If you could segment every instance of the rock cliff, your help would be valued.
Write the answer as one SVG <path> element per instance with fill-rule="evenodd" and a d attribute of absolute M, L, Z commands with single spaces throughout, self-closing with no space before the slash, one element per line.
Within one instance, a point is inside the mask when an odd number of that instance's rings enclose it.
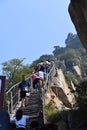
<path fill-rule="evenodd" d="M 59 110 L 62 110 L 63 108 L 63 110 L 68 108 L 71 109 L 72 109 L 73 104 L 75 103 L 75 99 L 73 94 L 71 93 L 69 87 L 68 89 L 68 84 L 66 83 L 64 75 L 61 69 L 57 69 L 58 76 L 56 78 L 54 75 L 53 82 L 57 85 L 54 87 L 55 86 L 51 86 L 51 90 L 49 92 L 48 90 L 46 94 L 46 98 L 45 101 L 46 99 L 46 104 L 50 102 L 51 99 L 53 102 L 55 102 L 55 103 Z"/>
<path fill-rule="evenodd" d="M 83 45 L 86 49 L 87 51 L 87 0 L 71 0 L 69 6 L 68 10 L 72 21 L 76 29 L 78 35 L 80 39 L 81 40 Z"/>

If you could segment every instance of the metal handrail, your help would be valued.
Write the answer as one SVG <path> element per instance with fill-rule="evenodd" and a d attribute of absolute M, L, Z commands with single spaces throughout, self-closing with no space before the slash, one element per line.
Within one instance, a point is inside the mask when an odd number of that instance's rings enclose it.
<path fill-rule="evenodd" d="M 11 114 L 13 113 L 20 101 L 20 92 L 18 88 L 18 87 L 20 83 L 19 81 L 18 83 L 12 86 L 6 93 L 7 108 L 8 113 Z M 50 89 L 51 84 L 50 83 L 52 82 L 52 78 L 55 72 L 55 63 L 50 70 L 50 71 L 47 75 L 43 88 L 42 93 L 42 98 L 43 102 L 42 100 L 43 104 L 43 118 L 45 124 L 45 114 L 44 110 L 45 106 L 45 91 L 49 89 Z M 28 76 L 30 77 L 26 78 L 26 80 L 28 80 L 32 77 Z"/>
<path fill-rule="evenodd" d="M 12 86 L 6 93 L 6 100 L 7 106 L 7 110 L 9 114 L 12 114 L 14 110 L 15 110 L 17 105 L 19 104 L 20 100 L 20 89 L 19 91 L 18 87 L 20 83 L 19 81 L 18 83 Z M 27 78 L 25 79 L 28 80 L 31 78 L 29 77 Z"/>
<path fill-rule="evenodd" d="M 46 78 L 46 80 L 44 85 L 42 94 L 43 102 L 43 116 L 44 124 L 46 124 L 45 110 L 45 91 L 49 89 L 50 89 L 53 75 L 54 75 L 55 71 L 55 64 L 54 64 L 51 69 Z M 49 87 L 48 88 L 48 86 L 49 86 Z"/>

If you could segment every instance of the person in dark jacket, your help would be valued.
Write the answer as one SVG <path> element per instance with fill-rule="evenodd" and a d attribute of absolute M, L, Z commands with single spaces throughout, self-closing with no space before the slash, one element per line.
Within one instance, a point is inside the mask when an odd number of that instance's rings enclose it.
<path fill-rule="evenodd" d="M 30 88 L 30 84 L 27 80 L 26 82 L 26 78 L 25 75 L 22 75 L 22 80 L 20 84 L 19 83 L 20 94 L 21 102 L 22 100 L 21 106 L 25 107 L 28 103 L 28 100 L 27 93 L 29 93 Z"/>

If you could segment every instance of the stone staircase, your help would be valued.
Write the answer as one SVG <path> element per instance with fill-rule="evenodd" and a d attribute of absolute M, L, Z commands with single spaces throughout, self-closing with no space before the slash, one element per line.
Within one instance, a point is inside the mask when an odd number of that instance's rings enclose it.
<path fill-rule="evenodd" d="M 38 122 L 39 123 L 39 127 L 42 127 L 43 123 L 43 117 L 42 112 L 43 110 L 41 96 L 40 98 L 41 95 L 39 91 L 35 90 L 33 90 L 30 95 L 29 100 L 29 101 L 28 105 L 24 108 L 22 108 L 24 115 L 27 115 L 32 116 L 27 122 L 27 130 L 28 130 L 32 129 L 30 127 L 31 122 L 34 121 Z"/>

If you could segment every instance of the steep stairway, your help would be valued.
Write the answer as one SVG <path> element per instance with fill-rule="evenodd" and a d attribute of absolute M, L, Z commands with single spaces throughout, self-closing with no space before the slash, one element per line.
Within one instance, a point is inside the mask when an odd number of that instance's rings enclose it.
<path fill-rule="evenodd" d="M 30 125 L 32 121 L 35 121 L 39 123 L 39 127 L 42 127 L 43 123 L 43 117 L 42 112 L 43 110 L 41 96 L 40 98 L 41 95 L 39 91 L 35 90 L 33 90 L 30 95 L 29 100 L 29 101 L 28 105 L 24 108 L 22 108 L 24 114 L 27 115 L 32 116 L 27 122 L 27 130 L 30 130 Z"/>

